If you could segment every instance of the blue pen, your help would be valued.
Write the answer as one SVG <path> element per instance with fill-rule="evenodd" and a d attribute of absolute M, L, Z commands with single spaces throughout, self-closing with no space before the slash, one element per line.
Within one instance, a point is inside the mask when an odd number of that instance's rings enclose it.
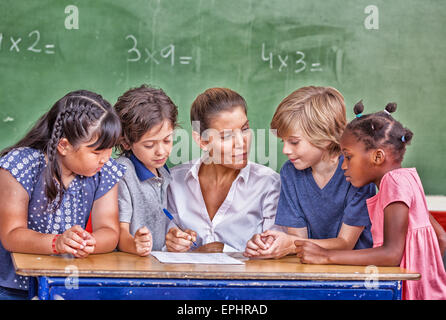
<path fill-rule="evenodd" d="M 163 208 L 163 211 L 165 214 L 169 219 L 170 220 L 175 224 L 175 226 L 183 232 L 185 231 L 174 221 L 172 214 L 168 211 L 169 210 Z M 197 247 L 199 246 L 195 243 L 197 242 L 192 241 L 192 242 L 195 247 Z"/>

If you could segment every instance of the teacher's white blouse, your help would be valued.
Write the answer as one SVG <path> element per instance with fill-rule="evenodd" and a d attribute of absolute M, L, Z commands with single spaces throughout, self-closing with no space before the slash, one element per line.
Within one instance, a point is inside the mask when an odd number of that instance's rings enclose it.
<path fill-rule="evenodd" d="M 270 168 L 256 163 L 250 162 L 242 169 L 232 185 L 226 198 L 211 221 L 209 217 L 201 191 L 198 176 L 199 169 L 203 158 L 199 158 L 171 168 L 172 181 L 167 190 L 168 209 L 182 228 L 197 232 L 197 246 L 217 241 L 225 243 L 224 252 L 235 251 L 244 252 L 247 243 L 254 234 L 263 232 L 268 229 L 282 229 L 282 227 L 274 225 L 276 212 L 280 191 L 280 175 Z M 171 222 L 167 230 L 174 226 Z"/>

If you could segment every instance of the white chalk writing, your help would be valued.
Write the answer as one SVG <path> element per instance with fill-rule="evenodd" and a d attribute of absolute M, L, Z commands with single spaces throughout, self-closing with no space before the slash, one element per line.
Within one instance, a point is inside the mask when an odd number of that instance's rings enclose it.
<path fill-rule="evenodd" d="M 42 50 L 41 35 L 39 30 L 33 30 L 27 34 L 27 38 L 23 38 L 19 36 L 14 35 L 10 35 L 9 38 L 10 43 L 8 52 L 20 53 L 25 47 L 27 51 L 32 52 L 37 54 L 41 53 L 50 54 L 55 54 L 55 44 L 43 44 L 45 50 Z M 3 33 L 0 33 L 0 52 L 2 49 L 3 37 Z"/>
<path fill-rule="evenodd" d="M 159 65 L 164 61 L 170 64 L 171 67 L 174 67 L 177 62 L 182 65 L 189 65 L 193 60 L 193 56 L 184 56 L 182 55 L 177 58 L 176 53 L 177 47 L 171 43 L 164 47 L 159 50 L 154 49 L 145 47 L 141 48 L 138 44 L 138 39 L 134 35 L 130 34 L 125 37 L 125 39 L 130 41 L 131 45 L 130 49 L 126 50 L 128 54 L 127 59 L 128 62 L 141 62 Z"/>

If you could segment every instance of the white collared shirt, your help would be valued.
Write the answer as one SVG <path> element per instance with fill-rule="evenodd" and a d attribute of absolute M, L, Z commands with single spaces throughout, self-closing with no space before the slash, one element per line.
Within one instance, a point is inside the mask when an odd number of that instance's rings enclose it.
<path fill-rule="evenodd" d="M 198 175 L 203 158 L 199 158 L 171 168 L 172 181 L 167 189 L 168 208 L 177 223 L 184 229 L 191 229 L 197 233 L 197 246 L 217 241 L 225 243 L 224 252 L 234 251 L 243 252 L 247 243 L 254 234 L 263 232 L 268 229 L 282 229 L 278 226 L 274 226 L 276 212 L 280 191 L 280 175 L 270 168 L 250 161 L 240 172 L 232 184 L 227 196 L 211 221 L 202 195 Z M 171 222 L 167 230 L 175 226 Z"/>

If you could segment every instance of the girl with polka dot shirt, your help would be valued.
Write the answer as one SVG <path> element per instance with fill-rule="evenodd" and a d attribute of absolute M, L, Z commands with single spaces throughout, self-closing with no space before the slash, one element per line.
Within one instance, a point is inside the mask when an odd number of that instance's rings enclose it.
<path fill-rule="evenodd" d="M 51 110 L 42 116 L 22 140 L 0 153 L 0 299 L 23 298 L 27 297 L 28 278 L 16 275 L 11 259 L 10 252 L 41 254 L 71 254 L 75 257 L 82 258 L 94 253 L 103 253 L 112 251 L 116 248 L 119 238 L 119 222 L 118 218 L 117 183 L 123 175 L 125 168 L 110 158 L 113 148 L 117 142 L 121 131 L 120 121 L 112 106 L 99 95 L 85 90 L 71 92 L 55 103 Z M 84 230 L 91 211 L 93 230 L 91 234 Z"/>

